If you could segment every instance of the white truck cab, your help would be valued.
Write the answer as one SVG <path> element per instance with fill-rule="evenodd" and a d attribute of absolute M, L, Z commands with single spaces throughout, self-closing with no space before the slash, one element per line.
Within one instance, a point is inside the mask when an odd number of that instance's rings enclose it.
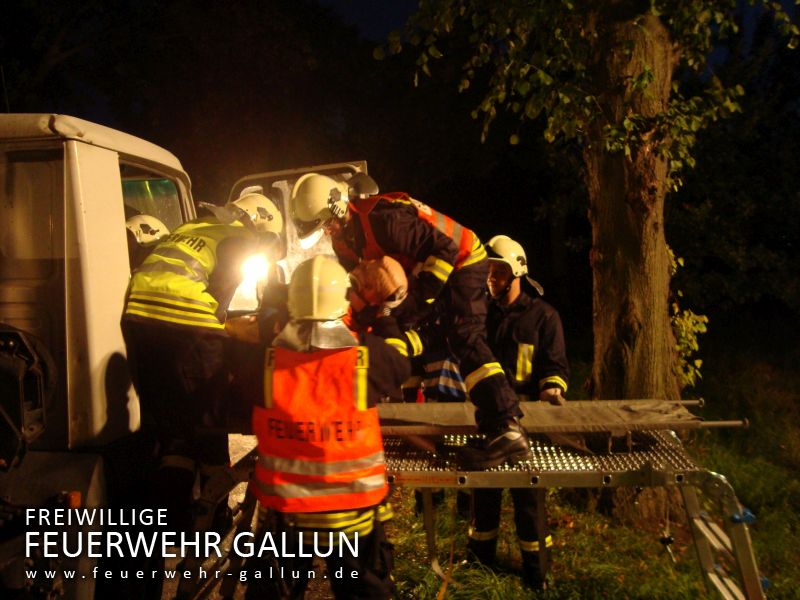
<path fill-rule="evenodd" d="M 130 273 L 125 221 L 131 214 L 152 213 L 171 229 L 194 217 L 190 180 L 175 156 L 156 145 L 112 129 L 72 117 L 50 114 L 0 114 L 0 408 L 5 418 L 0 419 L 0 492 L 3 528 L 12 528 L 22 508 L 66 504 L 90 507 L 106 506 L 108 494 L 102 449 L 139 428 L 139 403 L 130 381 L 119 323 Z M 57 566 L 40 557 L 25 560 L 18 535 L 0 535 L 0 596 L 3 590 L 62 590 L 66 598 L 93 598 L 95 582 L 90 578 L 72 581 L 25 578 L 24 568 Z M 59 568 L 76 568 L 84 573 L 92 561 L 84 558 L 59 561 Z"/>
<path fill-rule="evenodd" d="M 134 466 L 143 459 L 129 443 L 140 426 L 139 403 L 130 380 L 120 322 L 130 269 L 126 219 L 139 214 L 155 216 L 171 231 L 195 216 L 190 180 L 177 158 L 164 149 L 136 137 L 74 117 L 52 114 L 0 114 L 0 598 L 6 591 L 51 594 L 59 590 L 67 598 L 93 599 L 96 584 L 92 578 L 68 580 L 27 578 L 25 569 L 72 568 L 84 573 L 92 569 L 95 559 L 67 559 L 25 558 L 18 523 L 26 507 L 59 506 L 104 507 L 133 478 L 124 467 L 110 467 L 120 456 Z M 300 241 L 288 213 L 288 200 L 295 180 L 310 170 L 343 180 L 367 169 L 365 160 L 247 176 L 235 182 L 229 198 L 234 200 L 245 188 L 260 187 L 283 212 L 285 256 L 279 261 L 286 281 L 301 260 L 317 253 L 333 254 L 329 240 L 322 236 Z M 246 296 L 238 309 L 252 309 Z"/>
<path fill-rule="evenodd" d="M 125 219 L 136 212 L 155 215 L 171 229 L 194 217 L 189 178 L 174 155 L 144 140 L 89 122 L 62 115 L 24 114 L 0 116 L 0 322 L 36 335 L 50 348 L 58 369 L 58 384 L 47 415 L 47 428 L 37 443 L 52 450 L 104 444 L 139 427 L 139 407 L 125 367 L 125 351 L 119 324 L 129 273 Z"/>

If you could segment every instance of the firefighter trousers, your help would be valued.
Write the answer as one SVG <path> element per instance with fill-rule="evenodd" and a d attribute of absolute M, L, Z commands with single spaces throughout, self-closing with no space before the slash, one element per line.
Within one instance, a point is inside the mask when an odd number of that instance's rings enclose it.
<path fill-rule="evenodd" d="M 548 527 L 544 503 L 545 490 L 529 488 L 510 488 L 513 501 L 515 526 L 522 556 L 523 576 L 527 582 L 535 587 L 540 587 L 549 569 L 552 540 Z M 483 563 L 489 565 L 494 564 L 501 513 L 502 489 L 475 488 L 474 493 L 473 522 L 469 532 L 468 549 Z"/>
<path fill-rule="evenodd" d="M 393 597 L 395 589 L 392 576 L 394 549 L 385 534 L 384 525 L 378 518 L 374 518 L 372 531 L 367 535 L 358 537 L 357 554 L 351 553 L 345 545 L 322 551 L 325 555 L 331 550 L 331 555 L 324 558 L 326 565 L 325 581 L 330 583 L 334 597 L 338 600 L 387 600 Z M 314 553 L 313 544 L 307 544 L 314 532 L 303 529 L 304 551 L 300 552 L 298 529 L 290 526 L 279 516 L 277 530 L 272 533 L 276 541 L 286 535 L 286 554 L 267 561 L 258 558 L 247 560 L 249 580 L 246 599 L 273 598 L 283 600 L 302 600 L 311 578 L 323 578 L 323 571 L 314 572 L 314 557 L 304 555 Z M 257 579 L 253 576 L 256 570 L 262 571 L 262 576 Z M 328 540 L 329 533 L 321 531 L 319 535 Z"/>
<path fill-rule="evenodd" d="M 487 303 L 486 286 L 489 261 L 485 259 L 474 264 L 453 271 L 442 294 L 443 316 L 441 320 L 451 353 L 459 360 L 459 367 L 471 400 L 477 406 L 476 421 L 482 432 L 493 432 L 515 417 L 521 416 L 518 399 L 508 382 L 501 366 L 489 348 L 486 330 Z"/>
<path fill-rule="evenodd" d="M 151 502 L 156 506 L 166 508 L 168 520 L 177 530 L 186 530 L 190 525 L 189 509 L 195 477 L 195 462 L 217 465 L 228 463 L 227 434 L 204 434 L 197 431 L 215 419 L 222 420 L 221 409 L 224 405 L 228 376 L 224 361 L 226 338 L 213 330 L 171 327 L 158 322 L 123 319 L 122 328 L 133 382 L 140 399 L 143 430 L 153 431 L 158 439 L 161 466 L 151 479 Z"/>

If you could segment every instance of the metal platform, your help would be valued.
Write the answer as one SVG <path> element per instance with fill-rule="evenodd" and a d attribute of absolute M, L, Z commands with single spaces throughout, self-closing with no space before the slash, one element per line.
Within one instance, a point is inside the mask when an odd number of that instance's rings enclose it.
<path fill-rule="evenodd" d="M 673 432 L 667 431 L 634 432 L 623 440 L 613 440 L 608 449 L 608 438 L 598 438 L 586 444 L 590 448 L 600 445 L 606 446 L 608 452 L 590 454 L 558 444 L 539 436 L 531 440 L 531 454 L 528 460 L 512 465 L 506 465 L 483 471 L 461 471 L 456 467 L 455 452 L 457 447 L 466 443 L 470 435 L 445 435 L 439 445 L 441 452 L 434 455 L 416 447 L 399 437 L 387 437 L 384 441 L 389 483 L 417 487 L 542 487 L 665 486 L 683 483 L 689 473 L 703 471 L 685 452 L 682 445 Z"/>
<path fill-rule="evenodd" d="M 457 449 L 476 436 L 472 406 L 463 404 L 417 405 L 379 405 L 389 483 L 420 488 L 423 496 L 423 513 L 431 568 L 443 578 L 436 551 L 435 516 L 431 495 L 432 488 L 488 488 L 531 487 L 541 491 L 553 487 L 677 487 L 683 498 L 697 553 L 707 587 L 716 591 L 727 600 L 762 600 L 764 595 L 747 527 L 755 519 L 739 502 L 732 487 L 723 476 L 706 470 L 689 457 L 675 431 L 710 427 L 746 426 L 746 421 L 707 422 L 689 412 L 687 406 L 694 404 L 646 400 L 569 403 L 566 408 L 538 403 L 521 403 L 524 415 L 522 422 L 531 436 L 531 451 L 528 460 L 483 471 L 459 470 L 456 458 Z M 725 571 L 724 564 L 735 565 L 733 572 Z M 717 509 L 717 519 L 710 515 L 711 506 Z M 434 452 L 422 449 L 427 444 Z"/>

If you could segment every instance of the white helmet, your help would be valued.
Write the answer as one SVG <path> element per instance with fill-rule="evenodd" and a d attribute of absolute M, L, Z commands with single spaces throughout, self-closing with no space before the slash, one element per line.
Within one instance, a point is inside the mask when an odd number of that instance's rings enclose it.
<path fill-rule="evenodd" d="M 514 277 L 520 277 L 526 275 L 528 271 L 527 261 L 525 252 L 521 245 L 509 237 L 504 235 L 497 235 L 490 239 L 486 246 L 488 257 L 490 261 L 497 261 L 506 263 L 510 266 Z"/>
<path fill-rule="evenodd" d="M 126 222 L 126 227 L 140 246 L 151 246 L 170 233 L 166 225 L 158 219 L 150 215 L 144 214 L 140 214 L 128 218 Z"/>
<path fill-rule="evenodd" d="M 247 214 L 258 231 L 262 233 L 273 233 L 280 235 L 283 229 L 283 217 L 272 201 L 268 199 L 265 195 L 258 193 L 248 193 L 229 203 L 229 204 L 235 206 L 243 211 Z"/>
<path fill-rule="evenodd" d="M 288 292 L 288 309 L 292 320 L 304 320 L 327 321 L 338 319 L 345 315 L 349 307 L 348 294 L 350 283 L 348 274 L 338 261 L 322 255 L 318 255 L 301 263 L 292 274 Z"/>
<path fill-rule="evenodd" d="M 304 238 L 323 227 L 327 221 L 333 218 L 341 219 L 346 215 L 348 203 L 348 187 L 346 183 L 340 183 L 327 176 L 314 173 L 307 173 L 300 177 L 293 187 L 290 200 L 290 217 L 294 223 L 300 237 Z"/>

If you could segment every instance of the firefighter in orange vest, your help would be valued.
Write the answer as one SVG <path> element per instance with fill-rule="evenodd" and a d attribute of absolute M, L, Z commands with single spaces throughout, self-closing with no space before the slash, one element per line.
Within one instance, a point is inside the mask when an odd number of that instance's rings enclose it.
<path fill-rule="evenodd" d="M 386 539 L 382 523 L 391 517 L 391 506 L 383 503 L 387 494 L 383 445 L 375 403 L 400 396 L 400 385 L 411 373 L 405 345 L 394 319 L 386 314 L 377 319 L 370 333 L 354 334 L 342 321 L 350 306 L 347 297 L 350 281 L 347 272 L 332 258 L 317 256 L 300 264 L 292 275 L 288 295 L 290 321 L 274 341 L 265 359 L 264 403 L 253 408 L 253 428 L 258 440 L 259 459 L 254 476 L 256 496 L 262 504 L 278 512 L 278 528 L 294 546 L 293 557 L 277 557 L 285 573 L 299 570 L 301 578 L 283 582 L 291 589 L 279 590 L 283 596 L 302 598 L 313 559 L 300 553 L 326 555 L 328 573 L 333 574 L 343 568 L 344 578 L 329 577 L 335 597 L 382 599 L 392 597 L 392 547 Z M 357 554 L 352 552 L 342 536 L 358 547 Z"/>
<path fill-rule="evenodd" d="M 365 174 L 358 174 L 346 181 L 338 182 L 324 175 L 309 173 L 299 178 L 293 188 L 290 201 L 290 215 L 301 237 L 305 237 L 322 228 L 331 235 L 334 249 L 341 263 L 348 269 L 354 268 L 360 260 L 391 256 L 402 264 L 410 280 L 408 297 L 395 313 L 407 329 L 422 320 L 434 305 L 439 309 L 450 349 L 458 360 L 470 398 L 477 407 L 476 418 L 480 431 L 486 434 L 486 442 L 479 448 L 464 448 L 460 458 L 462 469 L 481 469 L 496 466 L 507 460 L 521 460 L 529 455 L 528 438 L 518 421 L 520 414 L 517 397 L 506 380 L 503 369 L 487 345 L 485 325 L 487 306 L 485 291 L 488 265 L 486 250 L 473 232 L 403 192 L 380 194 L 374 181 Z M 422 339 L 412 331 L 407 334 L 409 348 L 414 356 L 422 351 Z"/>

